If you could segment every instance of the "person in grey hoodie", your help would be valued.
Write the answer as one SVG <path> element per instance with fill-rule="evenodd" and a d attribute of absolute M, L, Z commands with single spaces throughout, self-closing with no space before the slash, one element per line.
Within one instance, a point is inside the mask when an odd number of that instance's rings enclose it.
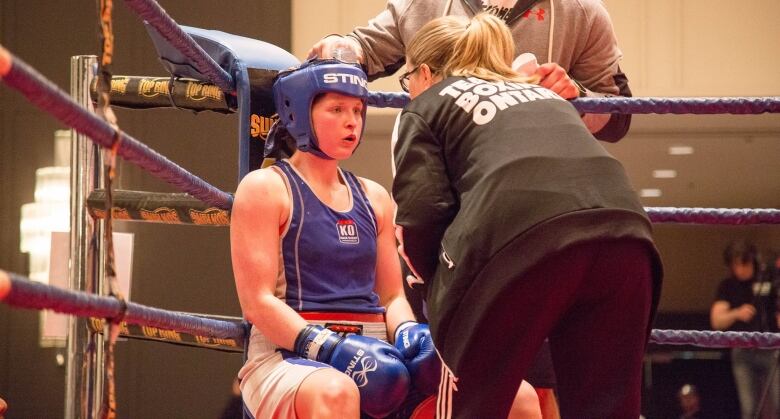
<path fill-rule="evenodd" d="M 478 13 L 486 11 L 503 19 L 511 31 L 516 47 L 516 57 L 523 53 L 532 53 L 541 64 L 535 72 L 541 78 L 540 85 L 551 90 L 566 99 L 582 97 L 631 96 L 626 75 L 620 69 L 619 62 L 622 57 L 608 12 L 600 0 L 458 0 L 433 1 L 412 0 L 389 0 L 385 9 L 364 26 L 358 27 L 346 35 L 328 35 L 313 46 L 308 55 L 332 58 L 334 50 L 345 48 L 353 50 L 371 80 L 393 74 L 405 64 L 405 50 L 409 42 L 425 23 L 440 16 L 449 15 L 472 17 Z M 631 115 L 585 114 L 581 118 L 597 139 L 614 143 L 625 136 L 630 126 Z"/>

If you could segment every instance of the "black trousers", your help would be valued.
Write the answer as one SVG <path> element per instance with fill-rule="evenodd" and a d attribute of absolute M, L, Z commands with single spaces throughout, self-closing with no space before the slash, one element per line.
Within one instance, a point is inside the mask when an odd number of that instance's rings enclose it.
<path fill-rule="evenodd" d="M 530 368 L 524 379 L 529 382 L 534 388 L 546 388 L 550 389 L 555 388 L 555 376 L 550 353 L 549 342 L 545 341 L 531 364 Z M 423 291 L 419 289 L 414 289 L 409 286 L 406 277 L 412 275 L 411 271 L 405 261 L 401 258 L 401 263 L 405 295 L 418 322 L 423 323 L 429 323 L 425 313 Z"/>
<path fill-rule="evenodd" d="M 630 239 L 577 244 L 548 257 L 512 282 L 509 291 L 501 294 L 491 305 L 484 325 L 480 325 L 480 340 L 469 344 L 466 359 L 472 360 L 458 372 L 456 381 L 439 388 L 439 417 L 468 418 L 505 418 L 521 381 L 526 375 L 545 338 L 549 338 L 556 379 L 562 418 L 638 418 L 640 413 L 641 367 L 649 329 L 653 286 L 650 251 L 646 242 Z M 508 257 L 503 263 L 512 264 Z"/>

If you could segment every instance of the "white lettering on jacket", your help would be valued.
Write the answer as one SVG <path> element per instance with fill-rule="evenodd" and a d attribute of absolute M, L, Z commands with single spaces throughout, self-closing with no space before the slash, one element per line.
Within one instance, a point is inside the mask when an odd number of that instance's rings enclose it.
<path fill-rule="evenodd" d="M 499 81 L 493 82 L 470 77 L 466 79 L 460 79 L 446 86 L 439 92 L 439 96 L 447 96 L 453 98 L 457 106 L 467 113 L 471 113 L 473 122 L 478 125 L 483 125 L 492 121 L 498 113 L 518 104 L 547 99 L 565 100 L 555 93 L 547 89 L 531 84 Z"/>

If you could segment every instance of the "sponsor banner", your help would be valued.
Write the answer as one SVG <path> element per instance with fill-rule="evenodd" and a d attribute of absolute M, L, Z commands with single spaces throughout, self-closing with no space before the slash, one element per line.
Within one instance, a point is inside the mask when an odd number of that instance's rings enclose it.
<path fill-rule="evenodd" d="M 179 193 L 158 193 L 137 191 L 115 190 L 113 194 L 113 201 L 112 214 L 115 220 L 154 222 L 172 224 L 190 224 L 208 226 L 228 226 L 230 222 L 230 211 L 209 206 L 201 201 L 187 194 Z M 93 218 L 102 219 L 106 217 L 105 204 L 105 190 L 99 189 L 91 192 L 87 201 L 88 211 Z"/>
<path fill-rule="evenodd" d="M 191 79 L 178 78 L 173 80 L 169 77 L 117 76 L 113 76 L 111 83 L 110 100 L 112 105 L 129 108 L 140 109 L 167 107 L 174 107 L 197 111 L 212 111 L 222 113 L 234 113 L 236 108 L 234 99 L 226 96 L 216 85 Z M 97 102 L 96 81 L 90 86 L 90 94 L 93 102 Z"/>
<path fill-rule="evenodd" d="M 132 339 L 151 340 L 175 344 L 199 347 L 230 352 L 243 352 L 244 342 L 243 340 L 216 338 L 212 337 L 195 335 L 148 326 L 144 326 L 122 322 L 120 325 L 120 336 Z M 91 331 L 95 333 L 103 333 L 105 326 L 105 319 L 89 318 L 88 325 Z M 229 318 L 218 318 L 222 320 L 234 321 L 240 323 L 241 319 Z"/>

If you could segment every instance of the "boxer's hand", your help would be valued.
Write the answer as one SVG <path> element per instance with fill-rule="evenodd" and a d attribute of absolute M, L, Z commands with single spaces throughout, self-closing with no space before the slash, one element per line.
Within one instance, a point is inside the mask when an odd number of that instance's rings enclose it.
<path fill-rule="evenodd" d="M 428 325 L 409 321 L 399 325 L 395 333 L 395 345 L 402 355 L 412 380 L 412 384 L 425 395 L 436 394 L 441 377 L 441 362 L 435 350 Z"/>
<path fill-rule="evenodd" d="M 359 389 L 361 410 L 374 417 L 385 417 L 399 407 L 406 397 L 410 383 L 410 378 L 407 370 L 403 363 L 401 353 L 391 345 L 374 338 L 357 335 L 349 335 L 343 338 L 334 332 L 317 325 L 308 325 L 299 333 L 295 343 L 295 352 L 304 357 L 328 364 L 351 377 Z"/>
<path fill-rule="evenodd" d="M 554 92 L 565 99 L 571 99 L 579 97 L 580 92 L 578 87 L 572 79 L 568 75 L 564 69 L 558 63 L 546 63 L 539 66 L 534 73 L 540 77 L 539 85 L 548 89 Z"/>
<path fill-rule="evenodd" d="M 313 45 L 307 54 L 307 58 L 335 58 L 343 61 L 350 62 L 364 63 L 364 56 L 362 48 L 358 42 L 354 38 L 338 35 L 328 35 Z M 347 57 L 351 55 L 354 57 Z"/>

